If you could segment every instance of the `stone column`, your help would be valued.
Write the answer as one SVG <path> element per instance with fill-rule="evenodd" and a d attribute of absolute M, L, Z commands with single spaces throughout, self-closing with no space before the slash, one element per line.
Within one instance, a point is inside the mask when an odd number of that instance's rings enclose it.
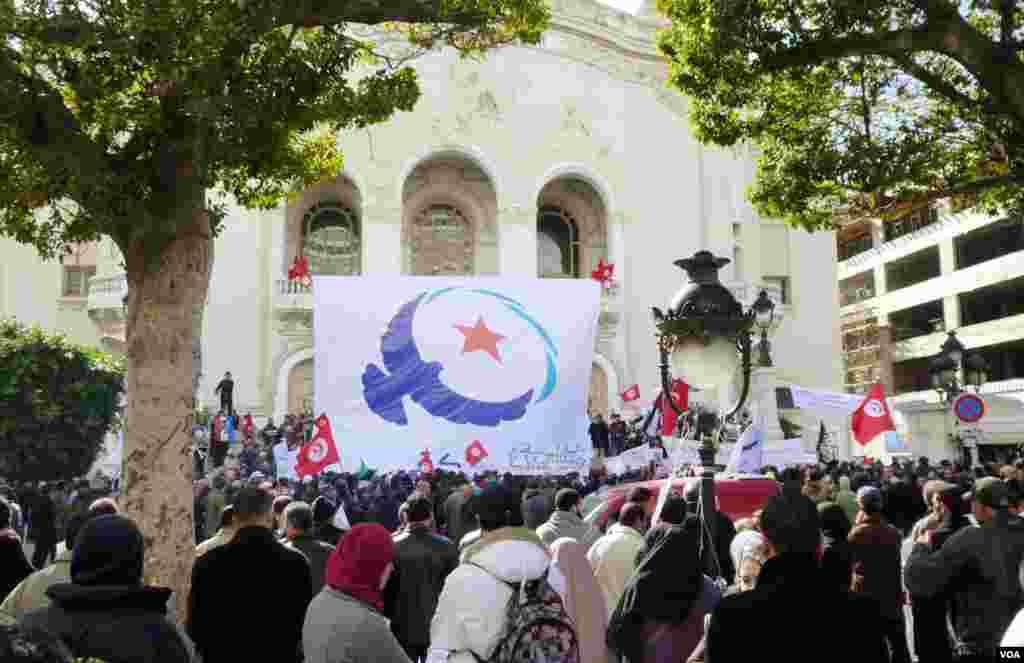
<path fill-rule="evenodd" d="M 498 215 L 498 245 L 500 273 L 504 275 L 512 275 L 531 278 L 537 276 L 537 225 L 536 218 L 537 212 L 535 204 L 514 203 L 506 206 L 501 206 Z"/>
<path fill-rule="evenodd" d="M 780 424 L 776 398 L 777 376 L 777 369 L 773 367 L 756 367 L 752 370 L 750 395 L 748 401 L 750 411 L 754 421 L 760 424 L 766 442 L 784 440 L 784 434 Z"/>
<path fill-rule="evenodd" d="M 400 206 L 384 204 L 364 207 L 363 214 L 362 235 L 363 273 L 377 275 L 384 274 L 397 275 L 403 273 L 402 216 L 402 210 Z"/>

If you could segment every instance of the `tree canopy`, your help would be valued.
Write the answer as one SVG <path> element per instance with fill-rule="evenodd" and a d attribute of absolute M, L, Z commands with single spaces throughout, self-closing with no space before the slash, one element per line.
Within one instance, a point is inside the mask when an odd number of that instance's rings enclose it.
<path fill-rule="evenodd" d="M 0 110 L 0 232 L 54 256 L 68 243 L 110 235 L 123 250 L 138 242 L 152 259 L 174 236 L 176 227 L 168 210 L 197 191 L 223 190 L 248 207 L 273 207 L 294 187 L 335 175 L 342 165 L 335 130 L 362 127 L 387 120 L 395 111 L 411 110 L 420 93 L 410 58 L 436 45 L 449 45 L 470 56 L 509 42 L 537 42 L 550 18 L 543 0 L 91 0 L 0 0 L 0 86 L 7 101 Z M 395 56 L 349 28 L 370 25 L 402 37 L 412 47 Z M 210 219 L 215 233 L 224 208 L 212 201 Z"/>
<path fill-rule="evenodd" d="M 977 205 L 991 212 L 1019 212 L 1024 206 L 1024 3 L 1019 0 L 868 0 L 853 3 L 833 0 L 659 0 L 659 8 L 672 22 L 659 36 L 659 48 L 671 61 L 670 83 L 690 97 L 690 120 L 700 141 L 727 147 L 746 142 L 758 147 L 758 171 L 748 196 L 759 212 L 808 229 L 831 228 L 837 211 L 850 217 L 897 216 L 941 198 L 952 198 L 954 206 Z"/>
<path fill-rule="evenodd" d="M 39 328 L 30 328 L 12 319 L 0 320 L 0 476 L 22 480 L 65 480 L 84 475 L 96 460 L 106 434 L 116 422 L 117 405 L 123 392 L 124 362 L 96 350 L 72 344 L 65 337 L 48 335 Z"/>

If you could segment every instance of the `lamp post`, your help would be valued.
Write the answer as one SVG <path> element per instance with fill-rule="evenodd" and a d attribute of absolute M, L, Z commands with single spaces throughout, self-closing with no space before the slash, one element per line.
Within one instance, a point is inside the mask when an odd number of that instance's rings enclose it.
<path fill-rule="evenodd" d="M 930 362 L 929 370 L 933 387 L 938 394 L 941 402 L 948 407 L 952 405 L 957 397 L 969 389 L 976 394 L 987 380 L 988 368 L 984 358 L 979 354 L 969 351 L 957 337 L 955 331 L 950 331 L 938 354 Z M 961 444 L 964 463 L 969 467 L 973 464 L 970 449 Z M 956 434 L 953 439 L 960 440 L 960 435 Z"/>
<path fill-rule="evenodd" d="M 762 290 L 752 307 L 755 319 L 755 323 L 760 331 L 759 355 L 758 362 L 761 367 L 772 367 L 773 363 L 770 354 L 770 345 L 767 334 L 774 321 L 774 317 L 775 305 L 768 296 L 766 291 Z"/>
<path fill-rule="evenodd" d="M 714 469 L 717 438 L 721 436 L 723 424 L 740 412 L 749 394 L 751 375 L 751 329 L 757 321 L 764 340 L 773 318 L 774 306 L 763 291 L 749 312 L 719 280 L 718 271 L 731 261 L 700 250 L 690 258 L 678 260 L 674 264 L 687 273 L 691 282 L 683 286 L 672 299 L 667 312 L 655 307 L 653 313 L 657 329 L 662 387 L 664 395 L 670 395 L 673 376 L 682 377 L 692 386 L 706 391 L 730 383 L 738 367 L 741 371 L 742 383 L 738 402 L 726 411 L 721 418 L 712 413 L 698 410 L 692 413 L 700 445 L 698 451 L 702 467 L 700 499 L 710 540 L 715 541 L 715 498 Z M 671 397 L 665 398 L 679 416 L 686 414 Z M 762 360 L 767 353 L 767 346 L 763 346 Z"/>

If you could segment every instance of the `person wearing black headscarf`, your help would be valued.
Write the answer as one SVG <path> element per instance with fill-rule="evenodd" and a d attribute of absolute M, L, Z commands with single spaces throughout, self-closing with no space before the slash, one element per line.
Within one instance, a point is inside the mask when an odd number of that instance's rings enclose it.
<path fill-rule="evenodd" d="M 25 615 L 20 623 L 27 628 L 41 628 L 59 637 L 77 659 L 96 659 L 114 663 L 191 663 L 193 656 L 190 644 L 166 613 L 170 589 L 143 585 L 144 542 L 142 534 L 133 521 L 121 515 L 103 515 L 88 521 L 76 537 L 70 568 L 71 583 L 55 584 L 46 591 L 53 604 Z"/>
<path fill-rule="evenodd" d="M 835 502 L 824 502 L 818 506 L 823 538 L 821 565 L 823 577 L 840 591 L 845 592 L 850 590 L 852 576 L 852 559 L 848 537 L 851 529 L 851 525 L 843 508 Z"/>
<path fill-rule="evenodd" d="M 690 517 L 682 526 L 661 526 L 652 531 L 647 540 L 648 552 L 636 569 L 611 617 L 607 645 L 626 663 L 647 663 L 666 660 L 685 661 L 703 636 L 703 623 L 707 609 L 701 600 L 704 587 L 699 551 L 700 539 L 700 525 L 698 519 Z"/>

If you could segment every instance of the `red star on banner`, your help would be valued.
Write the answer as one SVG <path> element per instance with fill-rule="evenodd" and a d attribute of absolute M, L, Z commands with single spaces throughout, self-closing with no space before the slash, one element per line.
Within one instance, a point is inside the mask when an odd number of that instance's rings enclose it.
<path fill-rule="evenodd" d="M 481 316 L 475 326 L 470 326 L 457 324 L 453 326 L 460 331 L 465 338 L 462 354 L 481 350 L 487 353 L 500 364 L 501 359 L 498 353 L 497 344 L 506 338 L 490 330 L 486 325 Z"/>
<path fill-rule="evenodd" d="M 591 277 L 601 283 L 603 287 L 610 287 L 614 274 L 615 265 L 604 262 L 603 258 L 599 258 L 598 267 L 591 273 Z"/>

